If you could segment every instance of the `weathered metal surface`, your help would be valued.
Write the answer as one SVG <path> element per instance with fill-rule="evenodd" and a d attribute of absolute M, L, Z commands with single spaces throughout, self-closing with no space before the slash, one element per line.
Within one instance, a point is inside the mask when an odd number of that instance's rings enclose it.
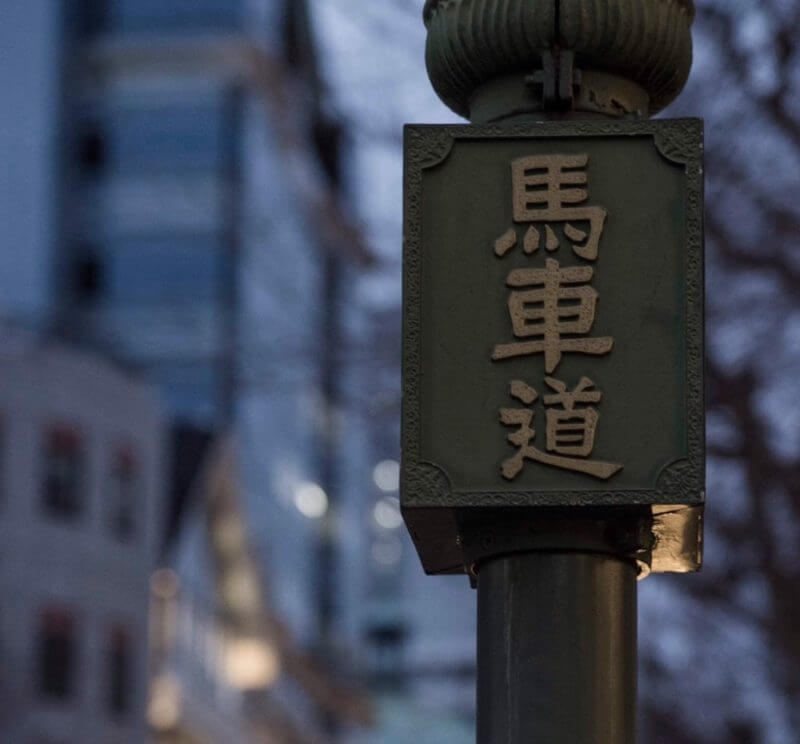
<path fill-rule="evenodd" d="M 406 131 L 404 278 L 404 388 L 401 502 L 407 524 L 428 573 L 467 572 L 478 591 L 478 744 L 634 744 L 636 737 L 636 578 L 653 571 L 691 571 L 701 565 L 704 488 L 702 129 L 699 121 L 644 121 L 680 93 L 690 69 L 693 0 L 427 0 L 423 14 L 428 28 L 427 67 L 434 88 L 446 104 L 479 125 L 468 127 L 409 127 Z"/>
<path fill-rule="evenodd" d="M 458 539 L 458 514 L 440 511 L 500 507 L 635 506 L 700 506 L 704 497 L 702 194 L 701 127 L 696 120 L 665 121 L 537 123 L 500 127 L 411 126 L 407 129 L 403 452 L 402 503 L 427 571 L 457 570 L 466 560 Z M 547 191 L 572 194 L 563 205 L 547 202 Z M 682 569 L 687 570 L 700 556 L 690 547 Z M 654 560 L 674 571 L 678 561 Z"/>
<path fill-rule="evenodd" d="M 629 84 L 609 85 L 614 76 L 634 82 L 647 93 L 650 113 L 660 110 L 677 96 L 687 79 L 692 59 L 691 24 L 695 13 L 692 0 L 484 0 L 430 0 L 425 5 L 424 17 L 428 30 L 426 61 L 432 85 L 444 102 L 457 113 L 472 119 L 472 98 L 483 85 L 509 75 L 525 76 L 542 69 L 542 52 L 555 48 L 575 52 L 575 68 L 592 73 L 577 87 L 585 91 L 576 97 L 575 110 L 596 111 L 619 116 L 629 113 L 636 96 L 630 96 Z M 617 106 L 612 106 L 615 86 L 619 89 Z M 598 108 L 598 96 L 606 98 L 603 109 Z M 592 75 L 603 74 L 602 82 Z"/>
<path fill-rule="evenodd" d="M 573 508 L 536 507 L 528 509 L 513 508 L 463 509 L 456 512 L 456 521 L 464 563 L 470 577 L 474 584 L 487 562 L 498 556 L 508 556 L 532 552 L 568 551 L 611 555 L 623 558 L 636 565 L 640 578 L 651 572 L 652 553 L 656 540 L 654 533 L 654 516 L 648 507 L 605 507 Z"/>
<path fill-rule="evenodd" d="M 635 743 L 636 673 L 637 652 L 636 571 L 632 564 L 614 557 L 588 553 L 531 553 L 489 561 L 481 570 L 478 586 L 478 702 L 477 741 L 481 744 L 629 744 Z"/>

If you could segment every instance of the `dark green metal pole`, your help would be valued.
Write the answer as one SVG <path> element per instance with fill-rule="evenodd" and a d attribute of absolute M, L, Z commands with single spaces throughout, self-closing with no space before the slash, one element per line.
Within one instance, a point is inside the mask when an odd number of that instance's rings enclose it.
<path fill-rule="evenodd" d="M 601 534 L 597 546 L 587 547 L 574 537 L 582 516 L 575 512 L 550 534 L 548 550 L 519 543 L 519 518 L 495 525 L 496 545 L 471 568 L 478 588 L 478 744 L 636 744 L 637 566 L 632 554 Z M 690 28 L 695 11 L 691 0 L 426 0 L 424 15 L 428 33 L 426 61 L 433 88 L 450 108 L 474 122 L 503 124 L 523 120 L 646 117 L 674 100 L 686 82 L 692 59 Z M 469 542 L 480 529 L 462 531 L 461 540 Z"/>
<path fill-rule="evenodd" d="M 478 744 L 634 744 L 636 724 L 637 609 L 636 568 L 630 561 L 600 554 L 543 552 L 496 558 L 482 566 L 478 577 Z"/>

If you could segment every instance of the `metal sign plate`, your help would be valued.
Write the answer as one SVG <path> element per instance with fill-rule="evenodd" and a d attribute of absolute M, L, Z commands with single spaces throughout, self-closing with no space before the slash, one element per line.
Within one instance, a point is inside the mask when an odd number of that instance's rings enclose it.
<path fill-rule="evenodd" d="M 404 377 L 402 508 L 610 505 L 699 505 L 704 498 L 702 126 L 699 120 L 540 122 L 509 126 L 407 126 L 405 134 Z"/>

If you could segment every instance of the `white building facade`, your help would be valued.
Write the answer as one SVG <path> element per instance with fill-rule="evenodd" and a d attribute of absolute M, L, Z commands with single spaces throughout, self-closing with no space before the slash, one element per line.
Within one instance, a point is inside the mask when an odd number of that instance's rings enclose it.
<path fill-rule="evenodd" d="M 150 389 L 98 358 L 34 342 L 5 340 L 0 358 L 0 418 L 2 422 L 2 498 L 0 507 L 0 645 L 2 649 L 0 740 L 22 744 L 82 744 L 89 741 L 140 744 L 143 740 L 148 671 L 146 658 L 148 583 L 155 556 L 163 482 L 163 418 Z"/>

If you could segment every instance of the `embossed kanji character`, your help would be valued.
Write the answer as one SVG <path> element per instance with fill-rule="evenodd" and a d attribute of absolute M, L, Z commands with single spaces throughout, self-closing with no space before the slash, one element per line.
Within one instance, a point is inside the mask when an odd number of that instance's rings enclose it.
<path fill-rule="evenodd" d="M 538 226 L 544 225 L 546 250 L 553 251 L 559 247 L 559 241 L 551 224 L 563 224 L 564 235 L 571 241 L 573 251 L 582 258 L 594 261 L 598 255 L 598 247 L 608 213 L 606 209 L 596 206 L 582 206 L 588 199 L 588 180 L 587 169 L 589 157 L 586 153 L 573 155 L 560 154 L 538 155 L 516 159 L 512 163 L 513 220 L 517 223 L 530 225 L 524 237 L 523 250 L 532 255 L 540 246 L 542 234 Z M 494 252 L 501 258 L 517 244 L 517 231 L 511 228 L 495 241 Z M 586 229 L 578 226 L 584 224 Z"/>
<path fill-rule="evenodd" d="M 531 340 L 495 345 L 492 358 L 498 360 L 539 353 L 544 353 L 546 373 L 551 373 L 556 369 L 564 352 L 573 352 L 594 355 L 606 354 L 612 349 L 614 341 L 612 337 L 584 338 L 579 336 L 589 333 L 594 322 L 598 294 L 588 283 L 593 275 L 593 268 L 586 266 L 561 268 L 557 260 L 547 259 L 545 269 L 518 269 L 510 272 L 506 284 L 514 289 L 509 296 L 508 305 L 514 337 Z"/>
<path fill-rule="evenodd" d="M 502 463 L 501 470 L 504 479 L 513 480 L 522 472 L 526 460 L 575 472 L 583 473 L 604 480 L 609 479 L 624 467 L 620 464 L 584 459 L 592 454 L 597 423 L 599 415 L 596 409 L 585 404 L 600 402 L 601 392 L 592 389 L 595 383 L 584 377 L 573 391 L 568 391 L 565 383 L 548 377 L 545 381 L 557 394 L 544 396 L 544 406 L 561 406 L 560 410 L 546 410 L 546 452 L 535 447 L 535 410 L 531 407 L 539 397 L 536 390 L 520 379 L 512 381 L 510 387 L 510 395 L 526 406 L 519 408 L 504 408 L 500 410 L 500 420 L 503 425 L 517 427 L 506 439 L 518 450 Z"/>

